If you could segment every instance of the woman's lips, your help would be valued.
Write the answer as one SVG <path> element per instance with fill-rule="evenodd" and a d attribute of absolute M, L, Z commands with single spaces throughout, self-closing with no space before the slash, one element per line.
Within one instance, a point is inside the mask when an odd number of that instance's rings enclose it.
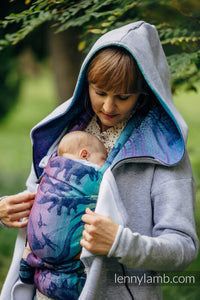
<path fill-rule="evenodd" d="M 117 116 L 115 115 L 117 114 L 113 115 L 107 114 L 102 112 L 103 116 L 106 118 L 111 119 Z"/>

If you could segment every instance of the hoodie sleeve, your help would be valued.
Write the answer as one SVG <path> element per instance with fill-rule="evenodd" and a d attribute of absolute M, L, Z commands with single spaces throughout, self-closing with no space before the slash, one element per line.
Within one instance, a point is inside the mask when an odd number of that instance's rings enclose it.
<path fill-rule="evenodd" d="M 154 178 L 152 185 L 152 195 L 153 223 L 152 236 L 142 235 L 120 225 L 116 238 L 108 255 L 109 257 L 113 256 L 118 258 L 119 262 L 131 268 L 148 269 L 156 271 L 176 271 L 185 269 L 196 257 L 198 250 L 198 241 L 195 230 L 194 213 L 195 185 L 192 176 L 187 177 L 189 165 L 188 157 L 185 157 L 186 162 L 181 163 L 179 167 L 165 170 L 161 167 L 156 167 Z M 183 171 L 187 165 L 187 170 Z"/>

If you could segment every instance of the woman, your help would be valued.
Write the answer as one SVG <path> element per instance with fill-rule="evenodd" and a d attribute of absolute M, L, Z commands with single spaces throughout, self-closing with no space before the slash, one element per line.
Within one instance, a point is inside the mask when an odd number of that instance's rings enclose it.
<path fill-rule="evenodd" d="M 95 44 L 84 61 L 73 97 L 59 107 L 32 130 L 33 152 L 34 157 L 32 171 L 27 182 L 27 190 L 32 193 L 36 192 L 36 181 L 42 172 L 62 136 L 71 129 L 84 130 L 94 134 L 102 140 L 110 154 L 107 160 L 111 166 L 104 172 L 95 213 L 87 209 L 82 219 L 85 223 L 81 244 L 83 247 L 81 259 L 85 266 L 87 274 L 87 279 L 79 299 L 162 299 L 160 286 L 141 285 L 137 282 L 121 284 L 117 278 L 132 278 L 145 275 L 153 276 L 156 271 L 175 271 L 185 269 L 196 257 L 198 249 L 198 242 L 195 230 L 193 211 L 194 205 L 194 182 L 190 164 L 185 147 L 187 136 L 187 126 L 173 104 L 170 85 L 170 75 L 165 57 L 155 27 L 142 21 L 127 25 L 105 34 Z M 19 236 L 16 245 L 13 262 L 1 295 L 2 300 L 13 299 L 22 299 L 17 295 L 26 295 L 26 299 L 31 299 L 33 293 L 31 287 L 23 285 L 19 282 L 17 272 L 24 245 L 23 237 Z M 27 224 L 15 220 L 28 215 L 34 194 L 4 197 L 2 207 L 10 201 L 15 212 L 14 222 L 8 220 L 8 211 L 1 212 L 1 221 L 9 226 L 23 226 Z"/>

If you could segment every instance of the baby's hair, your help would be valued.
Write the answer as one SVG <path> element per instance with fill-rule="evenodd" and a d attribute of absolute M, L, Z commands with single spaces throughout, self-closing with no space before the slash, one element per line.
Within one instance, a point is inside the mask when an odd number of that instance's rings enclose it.
<path fill-rule="evenodd" d="M 59 144 L 57 152 L 58 155 L 62 157 L 63 153 L 74 154 L 79 150 L 82 148 L 91 146 L 92 140 L 99 141 L 100 144 L 101 142 L 98 138 L 87 132 L 81 131 L 73 131 L 68 133 L 62 138 L 62 139 Z M 73 140 L 76 139 L 75 141 Z"/>
<path fill-rule="evenodd" d="M 149 88 L 134 58 L 125 48 L 117 46 L 110 46 L 102 49 L 96 53 L 89 64 L 86 75 L 85 107 L 89 114 L 93 114 L 89 97 L 88 88 L 89 84 L 97 84 L 97 87 L 106 91 L 111 91 L 115 94 L 134 93 L 140 93 L 139 100 L 136 108 L 139 112 L 140 109 L 145 115 L 149 109 L 150 103 L 146 103 L 151 100 L 149 100 L 148 94 L 151 93 Z"/>

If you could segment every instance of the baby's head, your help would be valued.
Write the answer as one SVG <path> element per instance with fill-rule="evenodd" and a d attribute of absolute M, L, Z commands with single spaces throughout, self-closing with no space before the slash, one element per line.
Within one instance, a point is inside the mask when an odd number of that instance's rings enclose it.
<path fill-rule="evenodd" d="M 107 157 L 107 152 L 105 147 L 103 143 L 96 137 L 86 132 L 82 131 L 74 131 L 69 133 L 64 136 L 59 144 L 58 148 L 57 155 L 72 159 L 83 159 L 98 165 L 102 167 Z"/>

